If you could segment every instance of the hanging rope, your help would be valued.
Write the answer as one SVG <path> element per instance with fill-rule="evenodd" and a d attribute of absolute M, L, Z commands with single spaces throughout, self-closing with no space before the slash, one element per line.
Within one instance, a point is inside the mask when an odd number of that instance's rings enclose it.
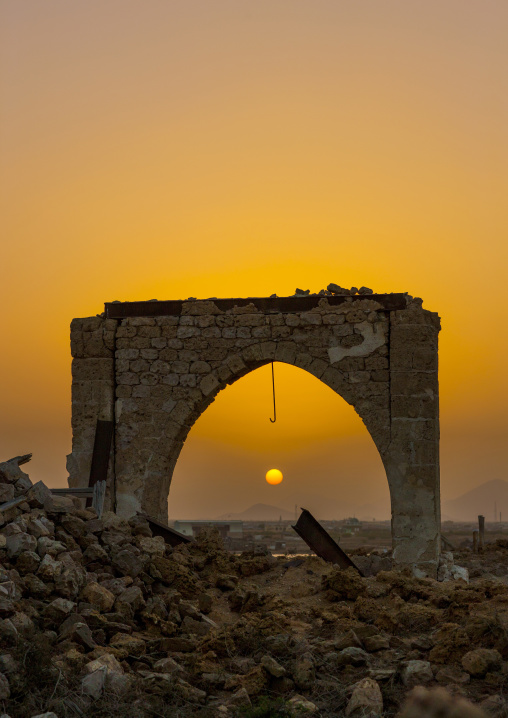
<path fill-rule="evenodd" d="M 270 422 L 275 423 L 276 421 L 276 406 L 275 393 L 274 372 L 274 365 L 273 360 L 271 364 L 272 370 L 272 379 L 273 399 L 274 419 L 270 418 Z"/>

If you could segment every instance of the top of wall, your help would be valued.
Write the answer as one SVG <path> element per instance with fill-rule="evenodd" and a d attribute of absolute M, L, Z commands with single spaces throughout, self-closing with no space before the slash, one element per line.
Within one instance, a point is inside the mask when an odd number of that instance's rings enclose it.
<path fill-rule="evenodd" d="M 197 300 L 181 300 L 122 302 L 105 302 L 105 316 L 109 319 L 119 319 L 127 317 L 150 317 L 186 314 L 186 305 L 195 305 L 200 302 L 212 303 L 220 312 L 225 312 L 237 307 L 252 305 L 259 311 L 264 313 L 293 312 L 307 311 L 319 306 L 320 301 L 325 298 L 330 306 L 339 305 L 345 302 L 361 299 L 368 299 L 379 303 L 385 310 L 390 311 L 405 309 L 407 305 L 408 295 L 401 293 L 386 294 L 344 295 L 332 294 L 300 295 L 285 297 L 238 298 L 209 299 Z"/>

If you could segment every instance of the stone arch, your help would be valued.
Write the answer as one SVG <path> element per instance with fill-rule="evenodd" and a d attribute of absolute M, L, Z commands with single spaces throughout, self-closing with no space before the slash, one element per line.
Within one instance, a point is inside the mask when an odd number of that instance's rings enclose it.
<path fill-rule="evenodd" d="M 209 374 L 217 379 L 215 387 L 208 396 L 198 399 L 191 408 L 186 404 L 174 408 L 179 413 L 178 418 L 184 419 L 184 423 L 175 438 L 168 442 L 161 441 L 161 445 L 167 448 L 167 458 L 168 470 L 161 481 L 155 488 L 148 482 L 143 483 L 143 497 L 140 502 L 147 507 L 148 512 L 153 514 L 160 509 L 160 519 L 167 516 L 167 498 L 169 493 L 174 470 L 178 461 L 185 442 L 196 421 L 202 416 L 220 393 L 252 372 L 272 362 L 283 363 L 296 367 L 294 360 L 280 358 L 281 352 L 277 358 L 276 353 L 268 350 L 268 357 L 261 360 L 252 358 L 252 349 L 246 357 L 236 354 L 227 357 L 220 368 L 222 376 L 231 372 L 226 381 L 219 382 L 216 374 Z M 353 402 L 347 400 L 340 391 L 347 395 L 344 386 L 339 387 L 340 373 L 333 369 L 324 378 L 322 368 L 314 367 L 299 367 L 321 381 L 342 399 L 346 400 L 361 418 L 378 451 L 390 440 L 384 428 L 378 425 L 378 414 L 370 414 L 366 410 L 363 417 Z"/>
<path fill-rule="evenodd" d="M 189 300 L 185 302 L 149 302 L 106 305 L 106 318 L 74 320 L 71 330 L 73 349 L 73 452 L 68 465 L 74 486 L 86 482 L 86 466 L 91 456 L 90 440 L 95 418 L 110 414 L 115 426 L 114 454 L 110 469 L 111 502 L 119 514 L 126 516 L 141 511 L 165 520 L 170 479 L 189 429 L 222 389 L 271 360 L 292 364 L 313 374 L 354 407 L 362 419 L 381 456 L 390 488 L 395 561 L 418 566 L 434 574 L 440 546 L 438 389 L 437 382 L 437 339 L 440 319 L 407 295 L 334 296 L 249 300 Z"/>

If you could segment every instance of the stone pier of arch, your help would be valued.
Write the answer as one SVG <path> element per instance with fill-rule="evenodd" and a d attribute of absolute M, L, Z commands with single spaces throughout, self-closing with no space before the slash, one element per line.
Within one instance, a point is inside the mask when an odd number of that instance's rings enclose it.
<path fill-rule="evenodd" d="M 114 420 L 114 435 L 108 475 L 108 499 L 110 507 L 125 518 L 140 511 L 167 521 L 167 502 L 173 470 L 189 430 L 223 388 L 263 365 L 273 361 L 289 363 L 313 374 L 355 408 L 373 439 L 384 464 L 391 497 L 394 562 L 435 576 L 440 550 L 438 352 L 439 315 L 422 308 L 422 301 L 405 294 L 348 295 L 340 295 L 118 303 L 106 303 L 103 316 L 74 319 L 71 324 L 73 453 L 68 456 L 69 485 L 87 486 L 97 419 Z"/>

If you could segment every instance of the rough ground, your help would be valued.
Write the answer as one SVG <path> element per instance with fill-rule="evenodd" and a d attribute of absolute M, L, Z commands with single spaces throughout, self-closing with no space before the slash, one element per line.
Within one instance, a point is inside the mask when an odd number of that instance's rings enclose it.
<path fill-rule="evenodd" d="M 419 579 L 388 569 L 364 579 L 353 569 L 342 571 L 314 557 L 292 560 L 258 551 L 235 556 L 224 550 L 218 534 L 205 533 L 192 544 L 172 548 L 153 536 L 145 520 L 137 517 L 127 522 L 108 512 L 99 520 L 93 510 L 76 509 L 69 500 L 54 499 L 41 481 L 34 486 L 21 470 L 0 463 L 0 488 L 17 500 L 0 513 L 0 714 L 22 718 L 53 712 L 58 718 L 81 716 L 165 717 L 294 716 L 298 715 L 421 718 L 476 718 L 508 715 L 508 703 L 504 698 L 508 685 L 508 588 L 500 578 L 476 576 L 472 582 Z M 496 555 L 491 564 L 507 563 L 508 550 L 500 544 L 487 550 L 484 556 Z M 469 556 L 471 568 L 480 570 L 481 558 Z M 373 560 L 375 570 L 386 564 Z"/>

